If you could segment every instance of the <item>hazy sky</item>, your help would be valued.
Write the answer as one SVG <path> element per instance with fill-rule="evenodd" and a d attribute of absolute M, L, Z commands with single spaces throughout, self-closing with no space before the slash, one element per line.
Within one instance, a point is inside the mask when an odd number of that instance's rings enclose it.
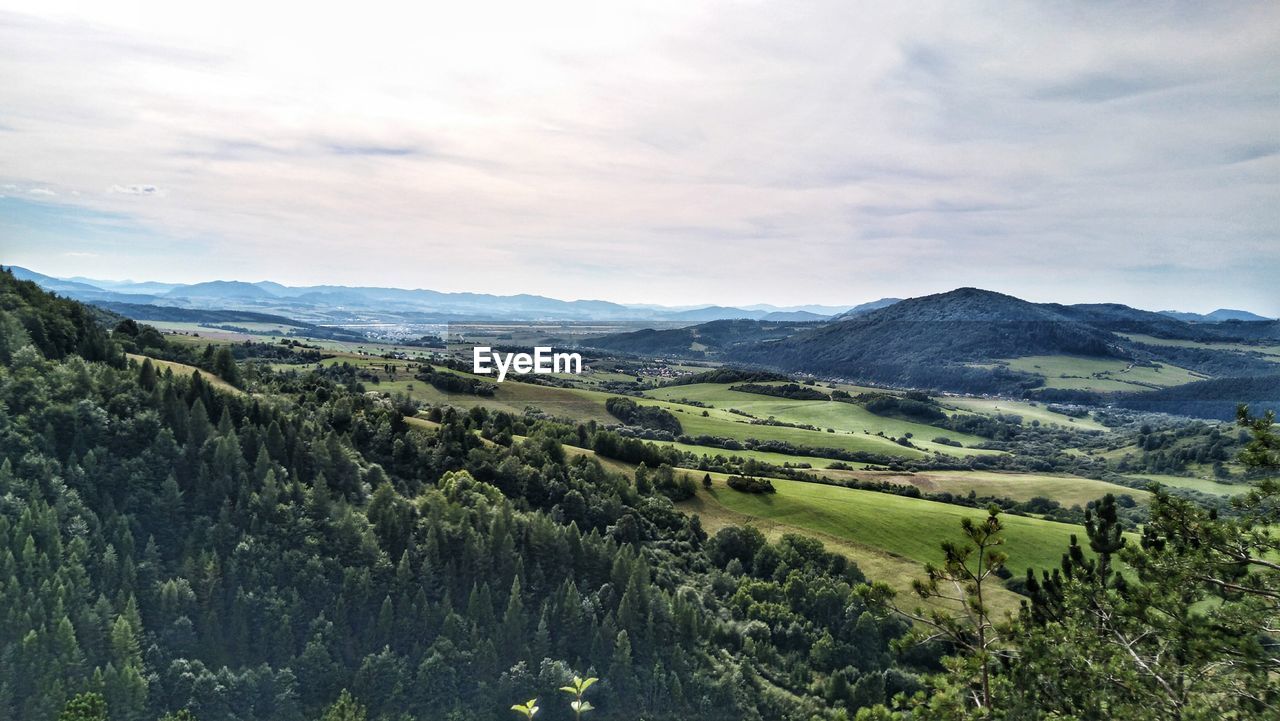
<path fill-rule="evenodd" d="M 0 260 L 54 275 L 192 281 L 218 278 L 417 287 L 660 303 L 849 303 L 977 285 L 1036 300 L 1125 302 L 1143 307 L 1206 310 L 1227 305 L 1280 316 L 1280 3 L 1109 3 L 599 2 L 76 2 L 0 2 Z"/>

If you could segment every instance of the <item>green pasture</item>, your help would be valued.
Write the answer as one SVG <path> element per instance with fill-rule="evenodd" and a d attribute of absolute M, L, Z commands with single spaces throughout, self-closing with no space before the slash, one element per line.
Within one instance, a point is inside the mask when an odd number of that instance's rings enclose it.
<path fill-rule="evenodd" d="M 911 442 L 927 451 L 963 456 L 994 452 L 967 448 L 980 443 L 985 439 L 924 424 L 873 414 L 860 404 L 837 401 L 795 400 L 753 393 L 729 390 L 731 384 L 695 384 L 646 390 L 646 396 L 665 401 L 688 399 L 709 405 L 708 413 L 711 418 L 729 420 L 754 430 L 761 429 L 802 431 L 811 441 L 796 445 L 846 447 L 830 441 L 824 442 L 813 437 L 825 435 L 829 440 L 849 435 L 870 437 L 883 442 L 876 434 L 882 432 L 885 436 L 902 437 L 908 433 L 912 434 Z M 759 419 L 773 418 L 779 421 L 815 426 L 823 430 L 818 432 L 743 423 L 750 420 L 728 410 L 739 410 Z M 932 439 L 943 436 L 963 444 L 965 449 L 932 443 Z M 702 408 L 680 405 L 687 414 L 701 415 Z M 834 429 L 837 433 L 825 433 L 828 428 Z M 818 386 L 816 390 L 828 390 Z"/>
<path fill-rule="evenodd" d="M 1011 369 L 1042 376 L 1045 380 L 1045 387 L 1050 388 L 1112 392 L 1149 390 L 1153 387 L 1166 387 L 1202 380 L 1208 377 L 1179 367 L 1160 363 L 1155 367 L 1135 366 L 1124 360 L 1060 355 L 1048 356 L 1031 356 L 1001 361 Z"/>
<path fill-rule="evenodd" d="M 948 396 L 937 399 L 944 407 L 984 415 L 1019 415 L 1026 424 L 1036 419 L 1045 424 L 1089 430 L 1106 431 L 1108 428 L 1089 417 L 1075 418 L 1048 410 L 1043 404 L 1024 401 L 990 398 L 973 398 Z"/>

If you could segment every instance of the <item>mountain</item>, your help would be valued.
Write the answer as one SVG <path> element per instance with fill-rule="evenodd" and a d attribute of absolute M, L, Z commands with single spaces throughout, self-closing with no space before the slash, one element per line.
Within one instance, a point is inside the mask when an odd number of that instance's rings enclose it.
<path fill-rule="evenodd" d="M 252 284 L 275 296 L 286 296 L 290 294 L 290 289 L 282 284 L 271 281 L 260 281 Z"/>
<path fill-rule="evenodd" d="M 908 386 L 974 388 L 986 388 L 1030 381 L 1004 369 L 972 367 L 993 360 L 1023 356 L 1062 354 L 1111 357 L 1124 356 L 1115 336 L 1079 320 L 1080 311 L 1032 303 L 1011 296 L 973 288 L 962 288 L 951 292 L 905 300 L 838 322 L 802 331 L 773 343 L 732 349 L 728 354 L 732 360 L 780 368 Z"/>
<path fill-rule="evenodd" d="M 156 294 L 163 294 L 183 284 L 151 281 L 136 282 L 129 280 L 111 280 L 95 279 L 77 276 L 65 279 L 88 284 L 106 290 L 118 293 L 151 295 Z"/>
<path fill-rule="evenodd" d="M 831 316 L 800 309 L 785 310 L 781 309 L 768 310 L 760 308 L 752 309 L 718 306 L 709 306 L 665 314 L 666 318 L 673 321 L 682 321 L 703 322 L 719 320 L 757 320 L 803 322 L 828 320 Z"/>
<path fill-rule="evenodd" d="M 592 338 L 583 344 L 614 350 L 709 358 L 782 370 L 902 386 L 974 392 L 1019 393 L 1044 383 L 1041 377 L 1011 370 L 997 361 L 1036 355 L 1067 355 L 1164 362 L 1209 374 L 1251 376 L 1274 372 L 1274 365 L 1245 353 L 1228 353 L 1210 348 L 1162 346 L 1132 342 L 1124 334 L 1211 341 L 1221 336 L 1207 334 L 1206 326 L 1185 323 L 1164 315 L 1117 304 L 1040 304 L 977 288 L 962 288 L 950 292 L 898 301 L 886 299 L 879 308 L 846 312 L 835 322 L 816 324 L 714 323 L 663 331 L 642 331 Z M 1213 328 L 1242 327 L 1257 335 L 1271 331 L 1268 323 L 1226 322 Z"/>
<path fill-rule="evenodd" d="M 1169 310 L 1161 310 L 1159 314 L 1184 322 L 1192 322 L 1203 321 L 1205 316 L 1197 313 Z"/>
<path fill-rule="evenodd" d="M 1195 313 L 1169 310 L 1159 311 L 1160 314 L 1182 321 L 1189 322 L 1217 323 L 1228 321 L 1268 321 L 1273 320 L 1245 310 L 1229 309 L 1221 308 L 1206 314 L 1199 314 Z"/>
<path fill-rule="evenodd" d="M 1224 377 L 1190 383 L 1143 393 L 1125 394 L 1113 400 L 1118 405 L 1132 409 L 1230 421 L 1236 417 L 1236 409 L 1241 404 L 1247 404 L 1252 412 L 1259 415 L 1269 410 L 1280 413 L 1280 374 L 1262 376 L 1238 377 Z"/>
<path fill-rule="evenodd" d="M 1274 320 L 1253 313 L 1248 311 L 1232 309 L 1218 309 L 1206 315 L 1206 319 L 1212 322 L 1237 321 L 1263 321 Z"/>
<path fill-rule="evenodd" d="M 826 317 L 835 316 L 850 309 L 850 306 L 836 306 L 811 304 L 794 306 L 777 306 L 769 304 L 753 304 L 736 306 L 744 310 L 772 312 L 779 311 L 802 311 Z"/>
<path fill-rule="evenodd" d="M 16 279 L 33 281 L 44 289 L 65 294 L 70 292 L 91 293 L 101 293 L 103 289 L 86 283 L 69 280 L 64 280 L 41 274 L 19 266 L 10 266 L 8 267 Z"/>
<path fill-rule="evenodd" d="M 1187 323 L 1162 314 L 1113 303 L 1075 304 L 1033 303 L 1004 294 L 973 288 L 962 288 L 950 292 L 899 301 L 885 298 L 875 310 L 852 309 L 831 322 L 776 324 L 740 322 L 736 324 L 707 323 L 686 328 L 616 334 L 584 340 L 584 345 L 641 354 L 682 355 L 889 385 L 970 392 L 1020 393 L 1044 384 L 1041 375 L 1011 370 L 1003 360 L 1038 355 L 1070 355 L 1172 364 L 1211 377 L 1255 377 L 1276 373 L 1275 364 L 1247 348 L 1231 351 L 1195 343 L 1161 344 L 1133 340 L 1131 336 L 1210 342 L 1264 343 L 1280 336 L 1280 321 L 1225 321 L 1217 323 Z"/>
<path fill-rule="evenodd" d="M 239 281 L 228 281 L 218 280 L 177 287 L 163 295 L 167 298 L 232 299 L 271 299 L 278 296 L 256 284 Z"/>
<path fill-rule="evenodd" d="M 156 296 L 124 293 L 109 289 L 105 289 L 80 280 L 68 279 L 60 279 L 45 275 L 17 266 L 8 266 L 15 278 L 32 281 L 45 290 L 55 292 L 72 299 L 84 302 L 96 303 L 103 302 L 125 302 L 146 303 L 154 300 Z"/>
<path fill-rule="evenodd" d="M 716 306 L 672 307 L 643 304 L 622 304 L 600 300 L 564 300 L 529 294 L 504 295 L 397 288 L 328 285 L 290 286 L 267 280 L 252 282 L 221 280 L 190 284 L 79 279 L 65 280 L 15 267 L 15 271 L 46 288 L 85 302 L 119 304 L 125 307 L 148 305 L 207 310 L 266 312 L 312 323 L 375 323 L 408 325 L 475 320 L 524 321 L 647 321 L 675 324 L 692 324 L 725 319 L 766 319 L 780 321 L 821 321 L 845 307 L 756 305 L 746 308 Z"/>
<path fill-rule="evenodd" d="M 779 369 L 908 385 L 934 385 L 936 371 L 944 367 L 951 384 L 987 388 L 1030 381 L 1004 369 L 974 368 L 966 364 L 1030 355 L 1063 353 L 1115 357 L 1124 355 L 1114 335 L 1081 322 L 1080 317 L 1100 311 L 1040 305 L 1002 294 L 965 287 L 948 293 L 900 301 L 836 322 L 821 324 L 772 324 L 762 321 L 717 321 L 687 328 L 639 331 L 588 339 L 584 345 L 634 353 L 711 357 Z M 999 375 L 999 383 L 986 382 Z"/>
<path fill-rule="evenodd" d="M 727 319 L 673 329 L 649 329 L 594 337 L 581 341 L 584 346 L 628 353 L 657 356 L 710 357 L 728 352 L 737 347 L 752 347 L 761 343 L 781 340 L 810 325 L 806 323 L 791 323 L 744 319 Z"/>
<path fill-rule="evenodd" d="M 675 321 L 705 322 L 719 320 L 758 320 L 799 322 L 828 320 L 832 316 L 801 309 L 771 309 L 758 307 L 746 308 L 715 306 L 705 307 L 667 313 L 664 318 Z"/>
<path fill-rule="evenodd" d="M 882 298 L 877 300 L 861 304 L 835 316 L 833 320 L 844 320 L 862 315 L 872 311 L 892 305 L 903 300 L 899 298 Z"/>
<path fill-rule="evenodd" d="M 1045 307 L 1056 309 L 1064 315 L 1094 328 L 1116 333 L 1143 334 L 1169 339 L 1208 341 L 1212 339 L 1211 335 L 1199 327 L 1169 317 L 1160 313 L 1142 310 L 1116 303 L 1096 303 L 1071 305 L 1041 304 Z"/>
<path fill-rule="evenodd" d="M 830 320 L 830 316 L 799 310 L 801 311 L 773 311 L 766 314 L 760 319 L 768 321 L 780 321 L 809 322 Z"/>
<path fill-rule="evenodd" d="M 764 311 L 750 311 L 735 307 L 713 306 L 706 307 L 676 312 L 669 314 L 670 319 L 680 321 L 691 321 L 698 322 L 734 319 L 748 319 L 757 320 L 765 317 L 768 313 Z"/>

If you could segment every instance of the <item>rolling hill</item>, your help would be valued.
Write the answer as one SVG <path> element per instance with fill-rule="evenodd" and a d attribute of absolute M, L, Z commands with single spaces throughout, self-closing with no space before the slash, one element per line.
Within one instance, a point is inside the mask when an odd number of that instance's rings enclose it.
<path fill-rule="evenodd" d="M 861 304 L 835 316 L 834 320 L 844 320 L 862 315 L 881 308 L 887 307 L 901 301 L 901 298 L 897 298 L 887 297 Z"/>
<path fill-rule="evenodd" d="M 1169 310 L 1159 311 L 1160 314 L 1183 321 L 1194 322 L 1216 323 L 1234 320 L 1239 321 L 1266 321 L 1270 319 L 1245 310 L 1220 308 L 1207 314 Z"/>
<path fill-rule="evenodd" d="M 207 310 L 242 310 L 274 313 L 298 319 L 350 322 L 376 319 L 388 322 L 424 323 L 474 320 L 654 321 L 673 325 L 732 319 L 783 321 L 822 321 L 848 307 L 754 305 L 747 308 L 710 305 L 703 307 L 671 307 L 647 304 L 624 304 L 601 300 L 565 300 L 530 294 L 501 295 L 469 292 L 442 292 L 437 290 L 334 285 L 290 286 L 267 280 L 259 281 L 217 280 L 191 284 L 100 280 L 88 278 L 62 279 L 15 266 L 11 267 L 16 276 L 82 302 L 99 303 L 106 302 L 196 308 Z"/>
<path fill-rule="evenodd" d="M 1001 294 L 972 288 L 965 288 L 947 293 L 906 300 L 836 322 L 810 327 L 793 325 L 767 328 L 760 324 L 719 325 L 714 323 L 667 331 L 642 331 L 593 339 L 591 345 L 616 350 L 678 354 L 719 354 L 723 359 L 760 366 L 907 386 L 989 391 L 1030 388 L 1039 385 L 1035 376 L 1002 368 L 981 368 L 971 365 L 997 359 L 1034 355 L 1068 354 L 1116 358 L 1125 356 L 1116 337 L 1081 320 L 1087 312 L 1068 312 L 1061 307 L 1039 305 Z"/>
<path fill-rule="evenodd" d="M 740 346 L 748 348 L 758 343 L 782 340 L 802 329 L 814 327 L 806 324 L 749 320 L 719 320 L 699 325 L 669 329 L 647 329 L 586 339 L 583 344 L 592 347 L 620 352 L 654 356 L 661 355 L 691 357 L 715 356 Z"/>
<path fill-rule="evenodd" d="M 1211 342 L 1237 326 L 1265 339 L 1271 322 L 1227 322 L 1214 325 L 1190 324 L 1161 314 L 1117 304 L 1040 304 L 977 288 L 962 288 L 950 292 L 900 301 L 862 312 L 857 309 L 837 316 L 837 322 L 769 326 L 761 323 L 721 322 L 670 330 L 650 330 L 604 336 L 586 341 L 591 346 L 626 352 L 712 358 L 746 365 L 889 385 L 964 392 L 1018 395 L 1045 387 L 1080 393 L 1146 390 L 1218 376 L 1254 377 L 1276 372 L 1272 361 L 1252 353 L 1193 346 Z M 1122 333 L 1161 341 L 1157 344 L 1139 342 Z M 1028 358 L 1041 359 L 1031 364 L 1016 362 Z"/>

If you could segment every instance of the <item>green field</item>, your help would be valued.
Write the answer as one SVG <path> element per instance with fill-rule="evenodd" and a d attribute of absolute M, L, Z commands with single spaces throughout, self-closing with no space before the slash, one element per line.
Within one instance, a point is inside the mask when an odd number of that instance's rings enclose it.
<path fill-rule="evenodd" d="M 807 464 L 814 469 L 824 469 L 839 461 L 834 459 L 793 455 L 765 451 L 745 450 L 732 450 L 667 441 L 650 441 L 655 444 L 669 446 L 698 455 L 704 455 L 714 458 L 719 455 L 728 458 L 736 457 L 744 459 L 753 459 L 757 461 L 779 466 L 786 464 L 794 465 L 799 464 Z M 844 462 L 856 468 L 860 465 L 852 462 Z"/>
<path fill-rule="evenodd" d="M 216 389 L 235 394 L 245 394 L 242 390 L 233 386 L 217 376 L 207 371 L 188 365 L 172 361 L 162 360 L 155 358 L 149 358 L 158 371 L 162 373 L 166 370 L 172 371 L 175 376 L 193 375 L 198 372 L 203 380 Z M 126 356 L 140 365 L 147 360 L 147 356 L 130 353 Z"/>
<path fill-rule="evenodd" d="M 419 380 L 398 380 L 392 382 L 384 381 L 377 386 L 369 385 L 368 388 L 391 393 L 406 393 L 415 399 L 434 404 L 446 404 L 465 409 L 478 406 L 520 414 L 530 407 L 535 407 L 552 416 L 570 418 L 581 421 L 595 420 L 600 423 L 618 423 L 617 419 L 606 412 L 603 399 L 597 399 L 587 394 L 591 392 L 534 385 L 508 381 L 498 385 L 494 396 L 484 397 L 460 393 L 447 393 Z M 459 374 L 470 377 L 486 378 L 467 374 Z"/>
<path fill-rule="evenodd" d="M 882 481 L 915 486 L 928 493 L 948 492 L 959 495 L 965 495 L 972 491 L 981 496 L 1007 497 L 1017 501 L 1026 501 L 1036 497 L 1050 498 L 1067 507 L 1078 504 L 1082 506 L 1109 493 L 1118 495 L 1127 494 L 1139 501 L 1145 501 L 1149 496 L 1148 492 L 1102 481 L 1069 475 L 982 471 L 923 471 L 907 474 L 879 471 L 848 471 L 815 469 L 814 474 L 838 480 L 853 479 L 868 481 Z"/>
<path fill-rule="evenodd" d="M 959 541 L 961 517 L 983 518 L 985 511 L 895 495 L 795 481 L 773 479 L 777 493 L 757 495 L 730 490 L 724 483 L 724 476 L 715 473 L 712 491 L 700 490 L 694 499 L 681 504 L 682 509 L 699 514 L 709 532 L 733 524 L 756 526 L 773 538 L 790 531 L 816 537 L 831 549 L 852 557 L 869 577 L 886 582 L 901 595 L 900 603 L 908 608 L 916 604 L 910 593 L 910 581 L 923 577 L 923 563 L 941 561 L 940 544 L 945 540 Z M 1019 577 L 1029 568 L 1056 568 L 1073 532 L 1082 536 L 1083 528 L 1029 517 L 1003 515 L 1009 569 Z M 1015 611 L 1019 597 L 1001 587 L 994 592 L 993 604 L 1002 611 Z"/>
<path fill-rule="evenodd" d="M 1010 369 L 1043 376 L 1047 388 L 1086 390 L 1102 392 L 1138 391 L 1189 383 L 1208 377 L 1175 366 L 1159 364 L 1155 367 L 1134 366 L 1123 360 L 1059 355 L 1051 356 L 1031 356 L 1000 361 Z"/>
<path fill-rule="evenodd" d="M 162 332 L 199 333 L 202 337 L 206 334 L 235 334 L 243 336 L 247 334 L 217 328 L 213 328 L 208 325 L 221 325 L 242 328 L 254 334 L 282 334 L 303 326 L 285 323 L 247 322 L 228 321 L 206 324 L 191 322 L 153 321 L 146 321 L 146 323 L 153 326 Z"/>
<path fill-rule="evenodd" d="M 1280 345 L 1255 345 L 1240 343 L 1203 342 L 1181 339 L 1165 339 L 1152 336 L 1137 334 L 1120 334 L 1133 341 L 1149 345 L 1175 347 L 1198 348 L 1243 353 L 1257 353 L 1275 362 L 1280 363 Z"/>
<path fill-rule="evenodd" d="M 957 538 L 962 517 L 981 519 L 986 511 L 924 500 L 812 483 L 774 479 L 777 494 L 747 494 L 718 486 L 712 491 L 716 501 L 737 512 L 783 522 L 793 526 L 857 541 L 919 562 L 941 561 L 940 542 Z M 1024 517 L 1005 515 L 1004 520 L 1011 568 L 1021 570 L 1029 566 L 1040 568 L 1056 567 L 1072 533 L 1080 530 L 1070 525 Z"/>
<path fill-rule="evenodd" d="M 1205 478 L 1177 476 L 1158 474 L 1123 474 L 1130 478 L 1137 478 L 1155 481 L 1167 486 L 1190 489 L 1213 495 L 1232 496 L 1246 492 L 1251 487 L 1247 484 L 1227 484 Z"/>
<path fill-rule="evenodd" d="M 940 435 L 968 445 L 984 442 L 979 437 L 912 422 L 870 414 L 862 405 L 832 401 L 800 401 L 728 390 L 728 384 L 699 384 L 650 389 L 645 397 L 634 398 L 639 404 L 663 407 L 677 416 L 687 436 L 707 435 L 738 440 L 783 441 L 801 447 L 862 451 L 907 458 L 921 458 L 935 452 L 958 456 L 1002 453 L 998 451 L 952 447 L 930 441 Z M 618 422 L 605 409 L 605 399 L 615 395 L 588 387 L 561 388 L 537 385 L 511 380 L 496 385 L 495 395 L 488 397 L 443 392 L 401 370 L 391 379 L 381 372 L 384 364 L 406 364 L 369 354 L 343 352 L 322 362 L 328 364 L 348 363 L 377 371 L 385 380 L 366 386 L 370 390 L 406 394 L 423 402 L 468 408 L 479 405 L 518 414 L 533 406 L 553 416 L 604 423 Z M 824 429 L 817 431 L 800 428 L 749 423 L 753 419 L 729 412 L 732 407 L 757 418 L 812 425 Z M 770 463 L 805 462 L 817 465 L 815 458 L 768 454 Z M 912 432 L 915 448 L 903 447 L 889 438 Z M 691 446 L 685 449 L 713 455 L 730 453 L 719 448 Z M 669 401 L 678 398 L 698 400 L 714 407 L 704 408 Z M 495 378 L 454 371 L 450 372 L 491 383 Z"/>
<path fill-rule="evenodd" d="M 961 516 L 985 517 L 986 511 L 902 496 L 799 480 L 771 479 L 777 493 L 760 496 L 727 488 L 727 474 L 711 473 L 713 485 L 709 491 L 698 485 L 698 495 L 678 506 L 703 517 L 704 528 L 712 533 L 725 525 L 754 525 L 776 538 L 780 533 L 799 533 L 823 540 L 828 548 L 854 558 L 872 580 L 885 580 L 903 593 L 909 593 L 911 579 L 920 578 L 924 562 L 941 560 L 941 540 L 959 538 Z M 1124 492 L 1144 497 L 1143 491 L 1067 476 L 936 471 L 919 475 L 930 483 L 945 485 L 950 489 L 1007 490 L 1011 496 L 1045 496 L 1091 500 L 1109 492 Z M 1010 570 L 1021 576 L 1027 567 L 1056 567 L 1072 533 L 1083 534 L 1083 528 L 1024 516 L 1004 515 Z M 594 457 L 611 469 L 630 476 L 635 467 L 598 456 L 592 451 L 566 446 L 566 453 Z M 1012 611 L 1019 596 L 1000 588 L 1001 607 Z M 699 480 L 704 471 L 676 470 Z M 894 474 L 860 474 L 890 476 Z"/>
<path fill-rule="evenodd" d="M 219 345 L 249 341 L 256 343 L 275 345 L 285 341 L 303 342 L 310 350 L 318 349 L 323 352 L 337 354 L 339 362 L 343 360 L 357 364 L 362 362 L 379 365 L 388 361 L 381 356 L 390 353 L 400 353 L 415 359 L 428 359 L 431 355 L 431 350 L 415 346 L 378 343 L 373 341 L 356 342 L 269 333 L 265 335 L 242 333 L 217 329 L 201 328 L 199 324 L 183 323 L 154 323 L 158 327 L 166 329 L 166 340 L 175 344 L 201 346 L 212 344 Z M 272 364 L 284 368 L 302 368 L 306 366 L 286 364 Z M 229 325 L 251 326 L 256 325 L 268 326 L 272 324 L 244 324 L 230 323 Z M 193 328 L 193 331 L 178 330 L 177 326 Z"/>
<path fill-rule="evenodd" d="M 845 447 L 829 440 L 851 435 L 869 437 L 883 441 L 874 435 L 881 432 L 887 436 L 901 437 L 908 433 L 912 434 L 911 442 L 924 450 L 962 456 L 996 452 L 975 450 L 966 447 L 984 442 L 982 438 L 919 423 L 873 414 L 862 405 L 837 401 L 797 400 L 730 390 L 730 384 L 695 384 L 646 390 L 646 396 L 667 401 L 683 398 L 708 404 L 710 417 L 748 426 L 752 432 L 799 431 L 809 440 L 796 445 Z M 811 425 L 824 430 L 817 432 L 807 430 L 746 424 L 742 416 L 728 412 L 729 408 L 743 411 L 758 419 L 772 418 L 789 423 Z M 966 449 L 932 443 L 931 439 L 941 436 L 963 443 Z M 679 405 L 689 414 L 700 416 L 702 408 Z M 836 433 L 824 433 L 827 428 L 835 429 Z M 755 435 L 756 438 L 770 438 L 774 436 Z M 689 431 L 692 436 L 701 432 Z M 826 391 L 821 386 L 814 390 Z M 824 435 L 828 441 L 819 440 Z M 895 454 L 904 455 L 899 449 Z M 694 426 L 701 425 L 695 420 Z"/>
<path fill-rule="evenodd" d="M 1036 419 L 1045 424 L 1088 430 L 1106 431 L 1108 428 L 1089 417 L 1075 418 L 1050 411 L 1042 404 L 1033 404 L 1029 402 L 1003 399 L 952 397 L 940 397 L 939 402 L 945 407 L 984 415 L 1011 414 L 1021 416 L 1025 424 Z"/>
<path fill-rule="evenodd" d="M 759 451 L 731 451 L 681 443 L 654 441 L 660 445 L 668 445 L 690 453 L 715 457 L 751 459 L 779 466 L 788 463 L 794 466 L 800 462 L 812 467 L 802 471 L 810 475 L 840 481 L 851 480 L 895 483 L 915 486 L 927 493 L 947 492 L 966 496 L 971 490 L 981 496 L 1005 497 L 1018 501 L 1026 501 L 1036 497 L 1051 498 L 1066 507 L 1078 504 L 1082 506 L 1107 494 L 1127 494 L 1144 503 L 1150 494 L 1146 491 L 1079 476 L 989 471 L 921 471 L 912 473 L 866 470 L 853 463 L 854 470 L 838 470 L 828 468 L 835 460 L 805 457 Z M 1196 481 L 1183 478 L 1179 481 Z"/>
<path fill-rule="evenodd" d="M 779 401 L 785 404 L 807 403 L 817 406 L 842 407 L 830 409 L 848 414 L 844 422 L 845 430 L 834 433 L 782 426 L 754 425 L 748 419 L 719 408 L 706 409 L 650 398 L 634 398 L 639 404 L 666 408 L 679 419 L 686 434 L 716 436 L 744 441 L 748 439 L 785 441 L 797 446 L 871 452 L 907 458 L 921 458 L 936 450 L 958 455 L 999 452 L 954 448 L 932 443 L 925 439 L 941 435 L 975 442 L 981 439 L 931 427 L 883 418 L 868 413 L 858 405 L 832 402 L 798 402 L 735 392 L 749 400 L 756 398 Z M 498 385 L 494 396 L 486 397 L 440 391 L 427 383 L 400 376 L 395 380 L 386 380 L 376 385 L 368 384 L 368 389 L 394 393 L 406 393 L 417 400 L 466 408 L 479 405 L 519 414 L 532 405 L 551 415 L 582 421 L 595 420 L 604 424 L 618 421 L 605 410 L 605 401 L 614 394 L 583 388 L 560 388 L 507 381 Z M 911 441 L 925 450 L 908 448 L 873 433 L 871 422 L 882 422 L 889 429 L 902 433 L 904 428 L 915 427 L 922 433 Z M 374 357 L 351 357 L 346 355 L 325 360 L 326 364 L 346 362 L 380 369 L 388 361 Z M 451 371 L 463 376 L 493 382 L 493 377 Z M 702 451 L 714 455 L 726 451 L 707 447 Z M 802 457 L 783 457 L 793 462 L 810 460 Z M 862 417 L 862 423 L 850 419 Z M 860 426 L 863 430 L 848 430 Z"/>

